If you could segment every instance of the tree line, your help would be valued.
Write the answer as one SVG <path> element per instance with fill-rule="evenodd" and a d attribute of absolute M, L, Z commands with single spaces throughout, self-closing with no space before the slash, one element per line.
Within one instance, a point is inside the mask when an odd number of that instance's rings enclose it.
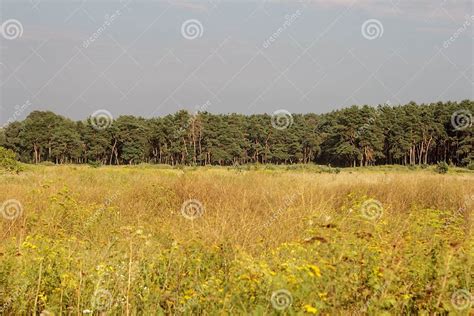
<path fill-rule="evenodd" d="M 146 118 L 124 115 L 113 119 L 109 117 L 91 117 L 83 121 L 74 121 L 48 111 L 33 111 L 22 121 L 11 122 L 0 129 L 0 146 L 13 150 L 20 161 L 31 163 L 53 162 L 58 164 L 69 163 L 96 163 L 113 165 L 147 163 L 179 165 L 230 165 L 252 163 L 296 164 L 303 163 L 329 164 L 335 166 L 366 166 L 386 164 L 419 165 L 437 163 L 443 161 L 461 166 L 471 164 L 474 159 L 472 117 L 474 110 L 474 101 L 466 100 L 461 102 L 442 102 L 418 105 L 414 102 L 399 106 L 380 105 L 376 107 L 366 106 L 354 106 L 322 114 L 296 114 L 270 115 L 214 114 L 203 112 L 192 114 L 182 111 L 162 117 Z"/>

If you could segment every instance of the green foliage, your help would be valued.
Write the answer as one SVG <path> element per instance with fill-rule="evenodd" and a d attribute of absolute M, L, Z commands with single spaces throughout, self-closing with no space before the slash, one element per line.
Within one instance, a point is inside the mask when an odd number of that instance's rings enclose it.
<path fill-rule="evenodd" d="M 448 164 L 446 162 L 442 161 L 443 162 L 439 162 L 436 167 L 436 171 L 441 174 L 444 174 L 448 172 L 449 168 Z"/>
<path fill-rule="evenodd" d="M 467 167 L 469 170 L 473 170 L 474 172 L 474 161 L 471 161 L 467 166 Z"/>
<path fill-rule="evenodd" d="M 23 170 L 22 166 L 20 164 L 16 159 L 16 155 L 13 151 L 0 146 L 0 170 L 4 170 L 8 172 L 14 173 L 18 173 Z"/>
<path fill-rule="evenodd" d="M 326 173 L 332 173 L 337 174 L 341 172 L 340 168 L 334 168 L 330 166 L 320 166 L 320 168 L 321 172 Z"/>
<path fill-rule="evenodd" d="M 101 165 L 102 164 L 98 161 L 89 161 L 88 164 L 90 167 L 95 168 L 99 168 Z"/>
<path fill-rule="evenodd" d="M 342 167 L 366 167 L 384 164 L 419 165 L 433 165 L 440 161 L 449 161 L 458 166 L 465 166 L 474 159 L 474 137 L 472 129 L 455 129 L 451 122 L 451 115 L 459 110 L 474 112 L 474 101 L 466 100 L 459 103 L 455 102 L 424 104 L 418 105 L 412 102 L 402 106 L 354 106 L 324 114 L 295 114 L 291 117 L 293 124 L 282 130 L 272 127 L 272 117 L 267 114 L 248 115 L 234 114 L 212 114 L 205 112 L 194 114 L 182 111 L 162 117 L 147 119 L 127 115 L 117 117 L 104 129 L 95 128 L 91 119 L 81 122 L 75 122 L 51 112 L 33 111 L 24 121 L 10 123 L 0 133 L 0 144 L 16 153 L 21 161 L 37 163 L 48 161 L 58 164 L 69 163 L 85 163 L 97 161 L 103 164 L 119 165 L 126 164 L 132 165 L 141 163 L 202 166 L 207 165 L 283 164 L 287 165 L 304 164 L 332 165 Z"/>

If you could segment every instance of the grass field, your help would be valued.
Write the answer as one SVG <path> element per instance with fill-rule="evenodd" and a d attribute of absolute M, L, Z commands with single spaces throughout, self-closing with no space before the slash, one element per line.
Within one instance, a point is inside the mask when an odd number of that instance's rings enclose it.
<path fill-rule="evenodd" d="M 0 201 L 4 217 L 0 219 L 0 309 L 5 315 L 29 314 L 59 315 L 100 314 L 120 315 L 201 314 L 208 315 L 333 314 L 440 314 L 469 315 L 472 311 L 472 295 L 474 288 L 474 240 L 473 236 L 474 174 L 455 170 L 441 176 L 432 170 L 411 170 L 393 167 L 365 169 L 293 168 L 170 168 L 146 166 L 93 168 L 88 166 L 27 166 L 26 171 L 18 175 L 0 175 Z"/>

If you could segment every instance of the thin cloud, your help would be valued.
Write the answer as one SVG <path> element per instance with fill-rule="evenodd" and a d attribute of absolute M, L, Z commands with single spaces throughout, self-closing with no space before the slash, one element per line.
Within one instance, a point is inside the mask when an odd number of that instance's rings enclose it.
<path fill-rule="evenodd" d="M 464 19 L 466 15 L 470 15 L 474 6 L 471 1 L 437 0 L 438 1 L 428 0 L 420 0 L 416 1 L 408 0 L 387 0 L 383 1 L 377 0 L 309 0 L 304 2 L 310 6 L 329 9 L 336 8 L 346 8 L 351 7 L 355 10 L 362 10 L 376 17 L 393 16 L 397 16 L 405 18 L 427 20 L 431 19 L 452 20 L 458 21 Z M 267 2 L 282 3 L 282 2 L 295 3 L 293 1 L 287 0 L 270 0 Z"/>

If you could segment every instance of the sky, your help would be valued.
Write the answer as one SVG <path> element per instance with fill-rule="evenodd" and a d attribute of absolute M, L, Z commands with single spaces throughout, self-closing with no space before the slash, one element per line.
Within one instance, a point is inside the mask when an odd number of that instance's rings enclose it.
<path fill-rule="evenodd" d="M 352 105 L 404 104 L 413 101 L 420 103 L 474 99 L 473 57 L 474 15 L 472 1 L 450 0 L 328 0 L 298 1 L 283 0 L 249 1 L 225 0 L 190 1 L 178 0 L 91 0 L 81 1 L 59 0 L 0 0 L 0 125 L 9 121 L 22 120 L 33 110 L 49 110 L 76 120 L 83 120 L 97 111 L 108 110 L 114 117 L 129 114 L 146 117 L 161 116 L 183 109 L 216 113 L 272 113 L 281 109 L 294 113 L 323 113 Z"/>

